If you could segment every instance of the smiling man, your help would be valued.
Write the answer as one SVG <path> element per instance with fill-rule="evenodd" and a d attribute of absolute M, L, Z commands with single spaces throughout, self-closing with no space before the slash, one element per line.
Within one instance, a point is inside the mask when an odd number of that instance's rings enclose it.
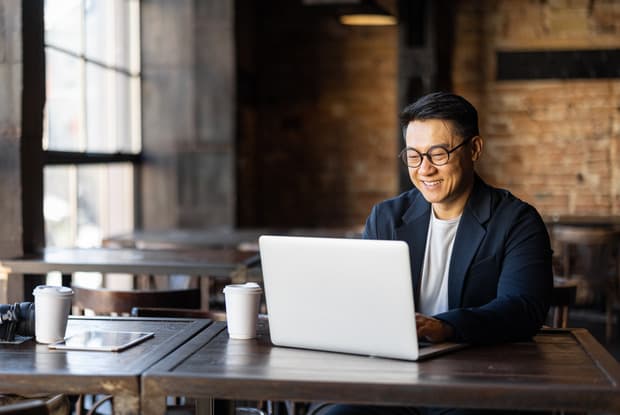
<path fill-rule="evenodd" d="M 454 94 L 439 92 L 424 96 L 403 110 L 401 119 L 406 145 L 400 154 L 414 186 L 412 190 L 374 206 L 365 226 L 364 237 L 372 239 L 403 240 L 409 244 L 415 301 L 418 312 L 416 319 L 418 336 L 436 342 L 447 340 L 476 344 L 523 340 L 531 338 L 542 325 L 547 315 L 553 283 L 550 242 L 545 225 L 536 210 L 507 191 L 489 186 L 476 174 L 474 166 L 483 151 L 483 139 L 479 133 L 477 111 L 466 99 Z M 396 408 L 337 405 L 328 414 L 484 414 L 501 412 L 437 408 Z"/>
<path fill-rule="evenodd" d="M 490 187 L 476 174 L 474 166 L 483 151 L 483 139 L 479 133 L 477 111 L 466 99 L 454 94 L 439 92 L 424 96 L 403 110 L 401 117 L 406 146 L 400 154 L 415 188 L 399 196 L 375 205 L 367 221 L 364 237 L 374 239 L 399 239 L 409 243 L 412 272 L 417 310 L 418 335 L 433 341 L 453 340 L 474 343 L 489 343 L 530 338 L 540 327 L 548 311 L 552 285 L 551 248 L 545 225 L 536 210 L 507 191 Z"/>

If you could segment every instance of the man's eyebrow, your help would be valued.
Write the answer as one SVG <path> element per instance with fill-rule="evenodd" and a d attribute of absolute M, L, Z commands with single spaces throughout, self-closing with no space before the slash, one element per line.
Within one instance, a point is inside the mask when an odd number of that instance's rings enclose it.
<path fill-rule="evenodd" d="M 450 146 L 450 144 L 446 142 L 443 143 L 433 144 L 427 147 L 427 149 L 433 148 L 434 147 L 440 147 L 438 146 L 449 148 Z M 411 146 L 407 146 L 407 148 L 412 148 L 418 150 L 418 148 L 416 147 Z"/>

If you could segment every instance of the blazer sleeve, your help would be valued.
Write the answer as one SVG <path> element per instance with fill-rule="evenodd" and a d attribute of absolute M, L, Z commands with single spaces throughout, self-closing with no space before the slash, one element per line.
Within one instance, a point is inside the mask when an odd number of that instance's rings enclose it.
<path fill-rule="evenodd" d="M 539 329 L 545 320 L 549 307 L 553 284 L 552 255 L 548 233 L 540 216 L 533 207 L 526 205 L 514 218 L 505 235 L 497 240 L 497 256 L 501 258 L 500 262 L 496 296 L 480 306 L 457 308 L 434 316 L 451 324 L 455 330 L 455 340 L 472 343 L 489 343 L 521 340 L 531 338 Z"/>
<path fill-rule="evenodd" d="M 363 231 L 362 238 L 365 239 L 379 239 L 377 233 L 377 214 L 378 206 L 376 205 L 372 208 L 371 212 L 366 221 L 365 227 Z"/>

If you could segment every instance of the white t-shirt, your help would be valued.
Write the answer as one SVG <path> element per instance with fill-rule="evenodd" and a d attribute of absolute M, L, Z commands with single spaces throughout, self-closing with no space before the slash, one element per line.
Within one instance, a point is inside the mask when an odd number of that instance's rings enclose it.
<path fill-rule="evenodd" d="M 437 218 L 431 208 L 431 217 L 428 231 L 421 283 L 419 303 L 417 306 L 417 310 L 424 315 L 431 316 L 444 312 L 448 310 L 448 284 L 449 266 L 456 233 L 461 216 L 453 219 L 443 220 Z"/>

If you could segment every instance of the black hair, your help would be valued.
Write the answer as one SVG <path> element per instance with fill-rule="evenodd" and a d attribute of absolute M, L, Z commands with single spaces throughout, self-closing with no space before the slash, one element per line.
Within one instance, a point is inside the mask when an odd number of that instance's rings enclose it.
<path fill-rule="evenodd" d="M 435 92 L 427 95 L 423 96 L 413 103 L 409 105 L 401 112 L 400 117 L 401 127 L 404 135 L 409 123 L 413 121 L 434 119 L 450 121 L 455 133 L 464 139 L 468 139 L 475 136 L 479 135 L 478 120 L 477 111 L 472 104 L 462 97 L 455 94 L 444 92 Z"/>

